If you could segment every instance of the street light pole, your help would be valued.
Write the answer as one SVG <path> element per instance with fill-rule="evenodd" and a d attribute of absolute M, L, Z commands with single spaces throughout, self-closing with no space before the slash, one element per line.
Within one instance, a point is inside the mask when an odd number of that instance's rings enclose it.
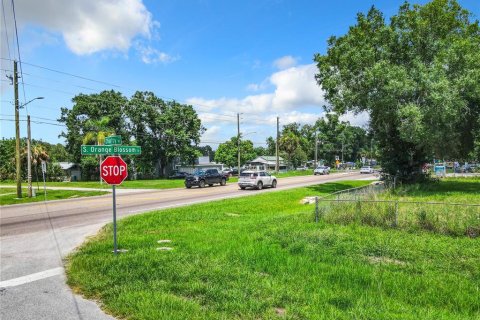
<path fill-rule="evenodd" d="M 237 149 L 238 171 L 238 176 L 240 176 L 240 140 L 240 113 L 237 113 Z"/>
<path fill-rule="evenodd" d="M 28 197 L 31 198 L 32 196 L 32 183 L 31 162 L 31 130 L 30 119 L 30 115 L 27 115 L 27 171 L 28 191 Z M 37 97 L 33 99 L 32 99 L 21 106 L 23 107 L 29 103 L 35 100 L 42 99 L 44 99 L 44 97 Z"/>
<path fill-rule="evenodd" d="M 275 171 L 277 175 L 279 172 L 279 118 L 277 115 L 277 122 L 276 139 L 275 149 L 276 157 L 276 169 Z"/>
<path fill-rule="evenodd" d="M 315 141 L 315 154 L 314 169 L 317 168 L 318 158 L 317 156 L 318 152 L 318 132 L 316 132 Z"/>

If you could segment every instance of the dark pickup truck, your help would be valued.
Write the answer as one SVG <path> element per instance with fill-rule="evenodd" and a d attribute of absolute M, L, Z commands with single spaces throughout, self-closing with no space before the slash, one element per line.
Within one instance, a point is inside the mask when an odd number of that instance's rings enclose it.
<path fill-rule="evenodd" d="M 223 186 L 226 185 L 226 181 L 229 179 L 225 175 L 221 173 L 216 169 L 208 169 L 204 170 L 196 170 L 192 175 L 185 177 L 185 184 L 186 188 L 190 188 L 193 186 L 197 186 L 201 188 L 205 187 L 207 185 L 211 186 L 216 183 L 218 183 Z"/>

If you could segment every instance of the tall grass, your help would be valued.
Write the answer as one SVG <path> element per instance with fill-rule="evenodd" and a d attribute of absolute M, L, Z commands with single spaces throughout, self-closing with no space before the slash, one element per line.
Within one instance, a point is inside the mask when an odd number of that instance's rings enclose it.
<path fill-rule="evenodd" d="M 376 187 L 365 188 L 354 192 L 331 195 L 321 200 L 320 210 L 324 219 L 329 222 L 346 224 L 351 223 L 359 223 L 371 226 L 378 226 L 386 228 L 398 228 L 412 231 L 423 230 L 446 235 L 476 237 L 480 236 L 480 203 L 477 196 L 477 202 L 472 204 L 470 191 L 479 190 L 470 188 L 474 185 L 478 188 L 480 184 L 480 180 L 475 179 L 459 181 L 455 180 L 448 180 L 437 183 L 403 186 L 395 190 L 387 190 Z M 442 197 L 444 193 L 449 194 L 449 198 Z"/>

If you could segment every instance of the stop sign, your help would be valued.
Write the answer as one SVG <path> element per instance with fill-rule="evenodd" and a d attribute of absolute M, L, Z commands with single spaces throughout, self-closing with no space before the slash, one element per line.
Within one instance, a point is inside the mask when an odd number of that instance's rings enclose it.
<path fill-rule="evenodd" d="M 100 164 L 101 177 L 105 182 L 111 185 L 117 185 L 121 184 L 128 175 L 127 165 L 123 159 L 119 156 L 109 156 Z"/>

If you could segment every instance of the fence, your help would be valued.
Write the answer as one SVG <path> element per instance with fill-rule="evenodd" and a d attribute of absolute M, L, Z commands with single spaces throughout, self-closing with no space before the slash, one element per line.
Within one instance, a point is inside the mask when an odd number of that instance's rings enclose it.
<path fill-rule="evenodd" d="M 456 236 L 465 235 L 471 237 L 480 237 L 480 204 L 410 201 L 406 201 L 394 199 L 382 199 L 384 186 L 380 185 L 372 185 L 364 188 L 349 189 L 341 192 L 337 192 L 324 197 L 315 197 L 315 221 L 317 222 L 321 219 L 329 222 L 345 224 L 352 223 L 357 223 L 374 226 L 412 230 L 426 230 L 437 233 Z"/>

